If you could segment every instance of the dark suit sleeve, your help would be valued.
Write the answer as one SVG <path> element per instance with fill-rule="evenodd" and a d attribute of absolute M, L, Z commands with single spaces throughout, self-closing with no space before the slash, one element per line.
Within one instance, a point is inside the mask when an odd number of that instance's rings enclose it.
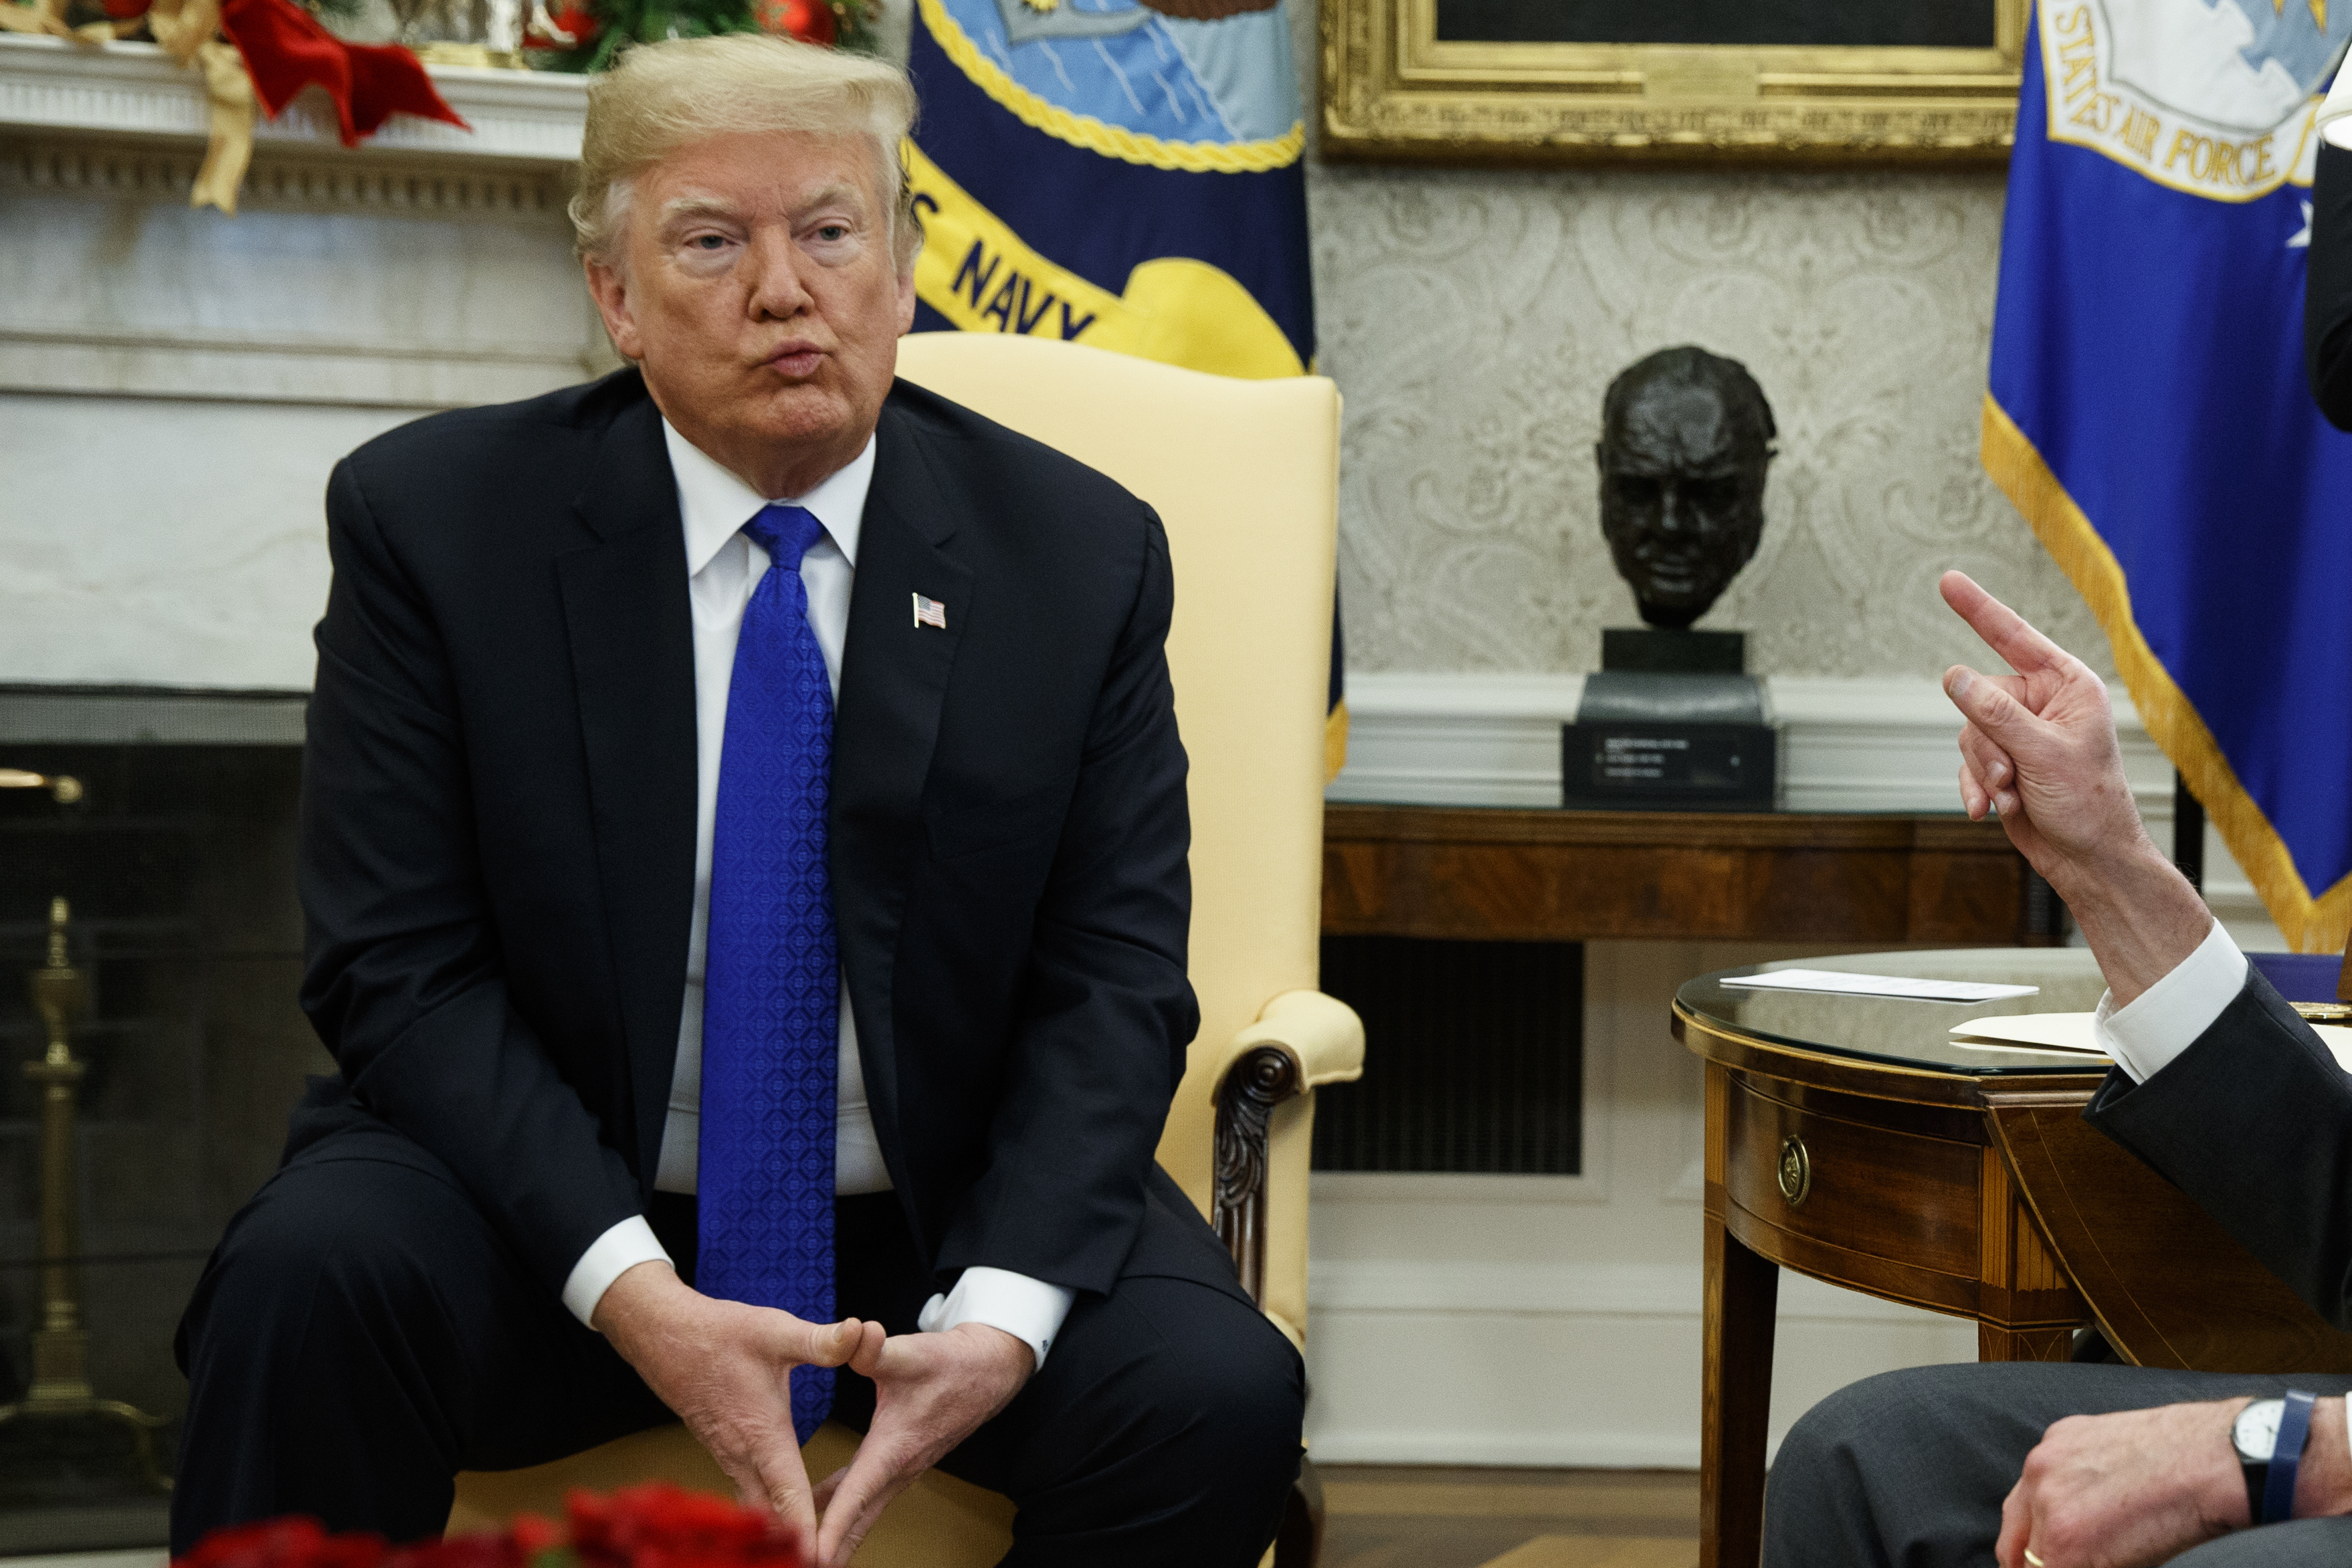
<path fill-rule="evenodd" d="M 2312 197 L 2305 316 L 2305 353 L 2309 387 L 2323 414 L 2338 428 L 2352 429 L 2352 153 L 2323 141 L 2317 153 Z"/>
<path fill-rule="evenodd" d="M 2084 1112 L 2091 1122 L 2175 1183 L 2302 1298 L 2337 1327 L 2352 1331 L 2352 1083 L 2311 1028 L 2258 973 L 2251 970 L 2241 994 L 2189 1048 L 2142 1085 L 2112 1072 Z"/>
<path fill-rule="evenodd" d="M 1172 610 L 1172 578 L 1165 531 L 1148 511 L 1140 580 L 1095 703 L 1072 798 L 1038 912 L 1002 1093 L 988 1134 L 988 1163 L 944 1236 L 939 1264 L 943 1271 L 978 1265 L 1002 1268 L 1081 1290 L 1108 1291 L 1143 1222 L 1144 1185 L 1200 1015 L 1185 970 L 1191 900 L 1185 755 L 1179 737 L 1164 646 Z"/>
<path fill-rule="evenodd" d="M 641 1210 L 634 1178 L 509 998 L 499 942 L 480 880 L 457 690 L 439 629 L 347 458 L 329 481 L 328 519 L 333 576 L 327 611 L 317 630 L 318 668 L 305 752 L 298 877 L 308 927 L 303 1005 L 358 1103 L 438 1158 L 541 1279 L 558 1291 L 581 1255 L 605 1229 Z"/>

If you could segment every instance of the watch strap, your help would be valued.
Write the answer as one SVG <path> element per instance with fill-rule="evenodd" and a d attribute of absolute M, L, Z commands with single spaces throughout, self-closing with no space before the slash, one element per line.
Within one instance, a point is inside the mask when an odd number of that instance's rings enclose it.
<path fill-rule="evenodd" d="M 2259 1522 L 2266 1525 L 2292 1519 L 2300 1458 L 2308 1439 L 2310 1422 L 2316 1396 L 2309 1392 L 2291 1389 L 2285 1393 L 2276 1444 L 2266 1469 Z"/>
<path fill-rule="evenodd" d="M 2263 1521 L 2266 1480 L 2269 1468 L 2267 1463 L 2242 1460 L 2241 1461 L 2248 1496 L 2250 1523 L 2258 1525 Z"/>

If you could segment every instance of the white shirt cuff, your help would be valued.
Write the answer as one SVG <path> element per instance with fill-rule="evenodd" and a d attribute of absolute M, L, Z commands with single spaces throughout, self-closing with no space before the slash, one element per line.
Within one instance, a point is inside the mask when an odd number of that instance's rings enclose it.
<path fill-rule="evenodd" d="M 965 1268 L 950 1293 L 932 1296 L 919 1314 L 918 1328 L 924 1332 L 943 1332 L 970 1321 L 999 1329 L 1028 1343 L 1039 1370 L 1075 1300 L 1075 1291 L 1008 1270 L 977 1266 Z"/>
<path fill-rule="evenodd" d="M 2135 1082 L 2144 1082 L 2170 1063 L 2207 1030 L 2243 988 L 2248 966 L 2246 959 L 2217 920 L 2200 946 L 2128 1005 L 2115 1010 L 2111 994 L 2103 994 L 2095 1016 L 2094 1033 L 2097 1044 Z"/>
<path fill-rule="evenodd" d="M 2339 148 L 2352 148 L 2352 72 L 2339 70 L 2333 86 L 2316 112 L 2315 122 L 2325 139 Z"/>
<path fill-rule="evenodd" d="M 588 1247 L 571 1271 L 562 1294 L 562 1304 L 583 1324 L 593 1328 L 593 1315 L 604 1292 L 624 1272 L 642 1262 L 672 1260 L 642 1215 L 616 1223 Z"/>

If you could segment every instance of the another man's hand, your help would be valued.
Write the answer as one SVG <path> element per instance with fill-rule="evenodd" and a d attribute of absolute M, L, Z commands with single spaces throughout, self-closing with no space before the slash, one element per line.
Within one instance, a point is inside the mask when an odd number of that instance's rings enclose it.
<path fill-rule="evenodd" d="M 833 1324 L 813 1324 L 782 1311 L 704 1296 L 681 1281 L 668 1265 L 656 1260 L 632 1267 L 610 1286 L 593 1311 L 593 1323 L 704 1446 L 736 1486 L 740 1501 L 770 1510 L 803 1544 L 816 1540 L 816 1512 L 791 1416 L 788 1379 L 792 1367 L 803 1364 L 841 1366 L 864 1351 L 878 1354 L 884 1334 L 880 1325 L 850 1319 Z"/>
<path fill-rule="evenodd" d="M 947 1331 L 864 1338 L 849 1368 L 876 1382 L 877 1402 L 874 1418 L 850 1465 L 820 1482 L 814 1496 L 823 1516 L 815 1561 L 820 1568 L 842 1568 L 887 1503 L 1013 1400 L 1034 1371 L 1034 1355 L 1025 1342 L 992 1327 L 967 1322 Z"/>
<path fill-rule="evenodd" d="M 2210 931 L 2212 918 L 2195 890 L 2147 837 L 2125 774 L 2105 686 L 2096 675 L 1962 574 L 1950 571 L 1940 580 L 1943 597 L 2018 674 L 1989 677 L 1958 665 L 1945 674 L 1946 692 L 1968 721 L 1960 734 L 1959 793 L 1972 820 L 1996 810 L 2011 840 L 2063 898 L 2089 941 L 2118 1008 L 2127 1005 L 2193 952 Z"/>
<path fill-rule="evenodd" d="M 2136 1568 L 2163 1563 L 2197 1544 L 2250 1523 L 2243 1474 L 2231 1441 L 2231 1422 L 2250 1400 L 2242 1398 L 2097 1415 L 2067 1417 L 2053 1425 L 2026 1459 L 2021 1479 L 2005 1501 L 1995 1554 L 2002 1568 L 2028 1568 L 2024 1553 L 2029 1547 L 2047 1568 Z"/>
<path fill-rule="evenodd" d="M 2023 1554 L 2029 1547 L 2046 1568 L 2139 1568 L 2160 1563 L 2205 1541 L 2252 1523 L 2243 1475 L 2230 1436 L 2234 1419 L 2252 1400 L 2242 1397 L 2099 1415 L 2069 1417 L 2053 1424 L 2027 1458 L 2021 1478 L 2005 1501 L 1996 1554 L 2001 1568 L 2030 1568 Z M 2344 1400 L 2336 1398 L 2317 1402 L 2298 1473 L 2294 1513 L 2299 1518 L 2352 1512 L 2352 1449 L 2347 1449 Z"/>

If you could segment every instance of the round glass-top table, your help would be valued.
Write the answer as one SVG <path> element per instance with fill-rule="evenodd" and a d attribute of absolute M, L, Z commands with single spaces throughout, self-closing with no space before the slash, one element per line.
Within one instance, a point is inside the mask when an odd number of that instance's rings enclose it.
<path fill-rule="evenodd" d="M 1797 960 L 1724 970 L 1689 980 L 1676 991 L 1676 1016 L 1726 1039 L 1743 1037 L 1793 1050 L 1852 1058 L 1860 1062 L 1973 1077 L 2101 1074 L 2107 1059 L 2075 1052 L 1962 1043 L 1951 1033 L 1955 1026 L 2001 1016 L 2053 1012 L 2086 1013 L 2095 1009 L 2105 985 L 2088 950 L 2051 947 L 1895 952 Z M 2036 994 L 1972 1005 L 1726 986 L 1724 980 L 1795 967 L 1920 979 L 2035 986 Z"/>
<path fill-rule="evenodd" d="M 2352 1339 L 2330 1328 L 2168 1182 L 2090 1126 L 2080 1114 L 2111 1067 L 2100 1055 L 1957 1039 L 1953 1027 L 2014 1014 L 2092 1012 L 2105 986 L 2086 950 L 2035 948 L 1900 952 L 1806 959 L 1702 975 L 1679 987 L 1673 1006 L 1673 1033 L 1706 1062 L 1702 1568 L 1747 1568 L 1758 1559 L 1778 1269 L 1784 1267 L 1885 1298 L 1976 1320 L 1982 1360 L 2065 1359 L 2076 1330 L 2095 1321 L 2120 1355 L 2142 1364 L 2244 1372 L 2352 1369 Z M 1789 967 L 2036 987 L 2032 994 L 1975 1004 L 1745 988 L 1725 980 Z"/>

